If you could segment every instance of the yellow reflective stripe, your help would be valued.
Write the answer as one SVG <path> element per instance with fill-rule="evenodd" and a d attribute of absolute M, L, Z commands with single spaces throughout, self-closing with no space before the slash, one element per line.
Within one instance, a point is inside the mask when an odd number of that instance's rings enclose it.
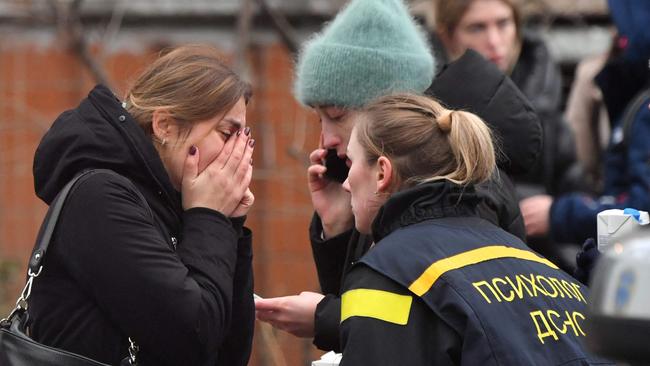
<path fill-rule="evenodd" d="M 559 269 L 556 265 L 544 258 L 540 257 L 531 251 L 503 246 L 490 246 L 468 251 L 446 258 L 436 261 L 425 270 L 420 277 L 409 286 L 409 290 L 420 297 L 429 290 L 437 280 L 441 276 L 446 272 L 493 259 L 506 258 L 514 258 L 537 262 L 548 266 L 555 269 Z"/>
<path fill-rule="evenodd" d="M 341 323 L 350 317 L 356 316 L 367 317 L 401 325 L 407 325 L 413 296 L 397 294 L 385 291 L 369 289 L 354 289 L 346 292 L 342 295 L 341 314 Z"/>

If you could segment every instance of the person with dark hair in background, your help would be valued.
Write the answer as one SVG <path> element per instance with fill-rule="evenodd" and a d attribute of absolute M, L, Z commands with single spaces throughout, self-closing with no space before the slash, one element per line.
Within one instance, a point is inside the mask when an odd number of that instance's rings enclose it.
<path fill-rule="evenodd" d="M 432 36 L 434 43 L 442 45 L 443 52 L 437 54 L 440 59 L 456 59 L 468 48 L 474 49 L 496 65 L 500 70 L 508 75 L 531 102 L 540 118 L 543 130 L 543 149 L 539 160 L 527 174 L 517 174 L 514 178 L 519 199 L 541 194 L 554 195 L 561 193 L 571 184 L 576 184 L 570 168 L 575 160 L 575 151 L 572 132 L 561 111 L 561 74 L 542 39 L 532 32 L 525 32 L 523 26 L 519 7 L 515 0 L 435 0 L 435 31 Z M 573 270 L 573 255 L 577 249 L 576 245 L 552 243 L 547 237 L 533 234 L 528 232 L 528 244 L 568 271 Z"/>

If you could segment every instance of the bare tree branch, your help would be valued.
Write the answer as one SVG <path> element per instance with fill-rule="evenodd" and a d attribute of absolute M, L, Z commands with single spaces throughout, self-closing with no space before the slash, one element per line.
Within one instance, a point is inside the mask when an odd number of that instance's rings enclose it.
<path fill-rule="evenodd" d="M 235 61 L 235 67 L 239 74 L 243 76 L 245 80 L 250 78 L 250 71 L 248 65 L 247 55 L 250 43 L 250 32 L 253 14 L 253 0 L 242 0 L 237 24 L 238 38 L 238 46 Z"/>
<path fill-rule="evenodd" d="M 104 59 L 107 48 L 114 40 L 117 34 L 120 30 L 124 16 L 126 12 L 126 4 L 125 0 L 116 0 L 115 6 L 112 13 L 111 18 L 107 26 L 102 39 L 103 46 L 99 55 L 98 58 L 100 61 Z"/>
<path fill-rule="evenodd" d="M 80 17 L 80 10 L 83 0 L 73 0 L 70 6 L 67 19 L 68 20 L 67 27 L 68 34 L 70 37 L 70 44 L 71 48 L 78 56 L 91 73 L 96 81 L 106 86 L 112 90 L 108 78 L 104 69 L 91 54 L 84 32 Z"/>
<path fill-rule="evenodd" d="M 269 6 L 267 0 L 257 0 L 262 10 L 269 15 L 272 20 L 274 28 L 291 54 L 295 57 L 299 51 L 299 45 L 298 38 L 294 29 L 285 17 L 281 13 Z"/>
<path fill-rule="evenodd" d="M 72 0 L 70 5 L 69 8 L 70 14 L 74 14 L 78 15 L 82 4 L 83 0 Z"/>
<path fill-rule="evenodd" d="M 91 53 L 88 44 L 81 21 L 80 12 L 83 0 L 72 0 L 66 10 L 62 9 L 56 0 L 50 0 L 50 7 L 54 9 L 57 19 L 57 25 L 59 30 L 64 36 L 70 50 L 75 53 L 80 60 L 90 72 L 95 81 L 106 86 L 112 90 L 111 84 L 104 69 Z"/>

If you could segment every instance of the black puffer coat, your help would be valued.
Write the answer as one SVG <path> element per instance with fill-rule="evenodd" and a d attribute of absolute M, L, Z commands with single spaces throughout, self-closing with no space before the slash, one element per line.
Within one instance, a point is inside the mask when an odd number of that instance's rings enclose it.
<path fill-rule="evenodd" d="M 532 104 L 539 116 L 543 130 L 544 142 L 541 158 L 528 174 L 522 175 L 516 178 L 520 195 L 525 196 L 540 193 L 556 194 L 563 191 L 565 185 L 572 183 L 573 178 L 568 176 L 569 169 L 575 160 L 575 148 L 573 135 L 569 125 L 563 118 L 561 106 L 562 98 L 562 79 L 559 67 L 553 60 L 547 47 L 539 37 L 526 32 L 523 37 L 520 55 L 510 77 Z"/>

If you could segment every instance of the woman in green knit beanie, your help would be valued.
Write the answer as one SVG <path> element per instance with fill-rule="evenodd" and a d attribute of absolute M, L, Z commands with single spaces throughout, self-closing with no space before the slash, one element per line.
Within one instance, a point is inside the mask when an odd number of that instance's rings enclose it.
<path fill-rule="evenodd" d="M 324 30 L 306 43 L 299 57 L 296 69 L 295 96 L 301 103 L 314 109 L 319 114 L 321 125 L 321 146 L 310 154 L 311 165 L 308 170 L 310 191 L 315 214 L 309 231 L 322 290 L 327 296 L 311 292 L 304 292 L 299 295 L 273 299 L 256 300 L 258 318 L 295 335 L 305 337 L 315 337 L 314 343 L 321 349 L 337 349 L 340 308 L 339 288 L 341 267 L 345 267 L 348 242 L 368 243 L 353 230 L 354 220 L 350 204 L 350 195 L 341 187 L 342 180 L 331 179 L 323 162 L 328 150 L 342 160 L 346 160 L 346 150 L 354 122 L 355 111 L 376 97 L 398 92 L 423 93 L 431 84 L 434 75 L 435 65 L 426 36 L 413 19 L 402 0 L 352 0 Z M 365 245 L 353 249 L 365 252 Z M 350 239 L 350 230 L 355 237 Z"/>
<path fill-rule="evenodd" d="M 343 168 L 343 179 L 334 175 L 331 162 L 347 158 L 347 145 L 359 111 L 375 97 L 403 92 L 432 95 L 446 104 L 448 108 L 470 111 L 481 117 L 490 127 L 503 152 L 497 163 L 500 170 L 499 178 L 477 187 L 477 193 L 481 201 L 477 210 L 482 218 L 525 240 L 525 231 L 513 187 L 507 174 L 524 173 L 536 162 L 541 146 L 541 126 L 532 106 L 510 79 L 493 64 L 471 50 L 450 64 L 443 67 L 433 81 L 434 63 L 428 43 L 401 0 L 353 0 L 323 31 L 306 44 L 297 63 L 295 93 L 297 99 L 317 112 L 321 123 L 321 145 L 310 154 L 311 165 L 308 170 L 310 192 L 315 211 L 309 233 L 322 294 L 306 292 L 297 295 L 255 301 L 258 318 L 299 337 L 313 337 L 315 345 L 320 349 L 340 351 L 341 285 L 350 268 L 365 255 L 374 239 L 355 230 L 349 194 L 340 185 L 347 175 Z"/>
<path fill-rule="evenodd" d="M 324 238 L 332 237 L 353 227 L 353 221 L 348 195 L 337 182 L 322 178 L 327 169 L 321 164 L 327 150 L 335 150 L 339 158 L 345 159 L 347 145 L 352 127 L 354 110 L 361 107 L 374 98 L 396 92 L 423 93 L 431 84 L 434 73 L 434 60 L 425 37 L 410 15 L 402 0 L 354 0 L 342 11 L 323 32 L 307 43 L 299 58 L 296 75 L 295 92 L 296 98 L 305 105 L 314 108 L 320 117 L 322 134 L 322 146 L 311 154 L 312 165 L 309 170 L 310 189 L 315 210 L 322 223 Z"/>

